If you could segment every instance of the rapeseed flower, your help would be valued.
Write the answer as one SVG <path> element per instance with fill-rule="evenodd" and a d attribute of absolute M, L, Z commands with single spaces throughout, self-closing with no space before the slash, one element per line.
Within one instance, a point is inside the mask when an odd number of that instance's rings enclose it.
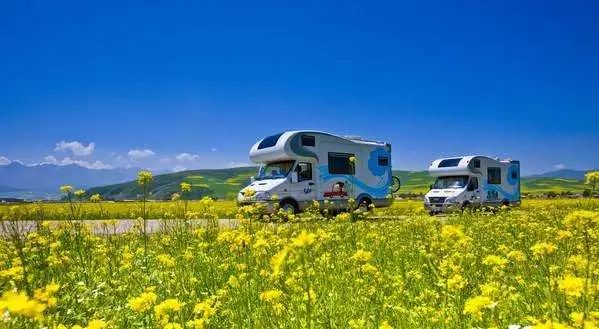
<path fill-rule="evenodd" d="M 566 275 L 564 278 L 558 281 L 558 285 L 560 289 L 568 296 L 576 297 L 580 297 L 584 290 L 584 286 L 585 282 L 584 278 L 581 278 L 569 275 Z"/>
<path fill-rule="evenodd" d="M 485 309 L 493 308 L 495 304 L 488 296 L 477 296 L 467 300 L 464 307 L 463 313 L 472 315 L 477 318 L 481 320 L 483 313 L 481 312 Z"/>
<path fill-rule="evenodd" d="M 157 295 L 152 291 L 148 291 L 141 294 L 140 296 L 129 299 L 128 306 L 134 311 L 142 313 L 147 311 L 151 309 L 151 308 L 155 303 L 157 299 Z"/>

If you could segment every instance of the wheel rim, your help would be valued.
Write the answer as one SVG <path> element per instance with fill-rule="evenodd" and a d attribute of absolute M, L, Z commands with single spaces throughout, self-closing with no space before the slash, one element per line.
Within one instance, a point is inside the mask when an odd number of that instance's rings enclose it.
<path fill-rule="evenodd" d="M 287 203 L 282 206 L 282 209 L 286 212 L 294 212 L 295 210 L 293 206 L 293 205 Z"/>

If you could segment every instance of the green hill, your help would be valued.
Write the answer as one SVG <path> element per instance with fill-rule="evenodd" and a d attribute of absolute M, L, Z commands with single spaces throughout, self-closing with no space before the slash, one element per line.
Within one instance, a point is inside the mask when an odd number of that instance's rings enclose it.
<path fill-rule="evenodd" d="M 256 174 L 257 169 L 253 167 L 244 167 L 240 168 L 220 169 L 193 170 L 166 174 L 156 175 L 150 187 L 151 199 L 170 199 L 173 193 L 179 191 L 179 186 L 181 182 L 187 182 L 192 184 L 192 190 L 188 196 L 193 199 L 198 199 L 202 197 L 207 196 L 218 199 L 231 199 L 235 198 L 240 189 L 248 184 L 251 176 Z M 88 195 L 99 193 L 105 199 L 124 200 L 137 199 L 142 192 L 136 181 L 93 188 L 87 190 Z"/>
<path fill-rule="evenodd" d="M 249 183 L 251 177 L 258 170 L 254 167 L 244 167 L 242 168 L 193 170 L 159 175 L 155 176 L 150 189 L 151 199 L 170 199 L 173 193 L 178 192 L 180 182 L 188 182 L 192 184 L 192 191 L 189 198 L 196 199 L 207 196 L 219 199 L 234 199 L 239 191 Z M 522 193 L 530 193 L 563 192 L 568 191 L 581 193 L 585 188 L 584 182 L 573 179 L 534 177 L 523 177 L 522 182 Z M 423 194 L 427 192 L 434 179 L 425 171 L 408 171 L 394 170 L 393 174 L 401 179 L 401 188 L 398 194 Z M 93 188 L 88 190 L 88 196 L 97 193 L 102 195 L 104 199 L 125 200 L 137 199 L 142 192 L 135 181 Z"/>

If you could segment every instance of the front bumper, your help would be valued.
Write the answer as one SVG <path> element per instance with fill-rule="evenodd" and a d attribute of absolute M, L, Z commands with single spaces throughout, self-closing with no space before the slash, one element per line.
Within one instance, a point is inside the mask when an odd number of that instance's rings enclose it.
<path fill-rule="evenodd" d="M 461 205 L 458 203 L 432 203 L 426 202 L 425 201 L 424 206 L 428 211 L 435 212 L 448 212 L 457 210 L 461 209 Z"/>

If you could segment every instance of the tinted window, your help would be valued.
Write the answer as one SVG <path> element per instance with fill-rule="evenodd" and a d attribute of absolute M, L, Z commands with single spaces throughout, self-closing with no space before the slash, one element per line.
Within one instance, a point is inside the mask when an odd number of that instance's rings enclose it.
<path fill-rule="evenodd" d="M 311 163 L 305 163 L 301 162 L 297 164 L 296 171 L 298 174 L 298 180 L 299 182 L 308 180 L 312 180 L 312 167 Z"/>
<path fill-rule="evenodd" d="M 258 149 L 262 149 L 271 147 L 275 145 L 279 139 L 281 137 L 282 133 L 274 135 L 270 136 L 269 136 L 263 139 L 258 146 Z"/>
<path fill-rule="evenodd" d="M 518 175 L 517 171 L 512 171 L 511 174 L 511 178 L 513 179 L 517 179 Z"/>
<path fill-rule="evenodd" d="M 446 159 L 441 161 L 438 166 L 439 168 L 448 167 L 453 167 L 457 166 L 462 158 L 453 158 L 451 159 Z"/>
<path fill-rule="evenodd" d="M 345 174 L 352 175 L 356 172 L 353 164 L 350 159 L 350 158 L 355 156 L 353 154 L 337 153 L 328 153 L 328 169 L 330 174 Z"/>
<path fill-rule="evenodd" d="M 380 156 L 382 157 L 378 157 L 378 165 L 381 166 L 389 166 L 389 159 L 390 158 L 386 157 Z"/>
<path fill-rule="evenodd" d="M 315 136 L 314 136 L 305 135 L 301 136 L 301 144 L 304 146 L 311 146 L 311 147 L 315 146 Z"/>
<path fill-rule="evenodd" d="M 489 167 L 487 171 L 488 171 L 488 184 L 501 184 L 501 169 L 497 167 Z"/>
<path fill-rule="evenodd" d="M 478 189 L 478 179 L 475 177 L 471 177 L 470 182 L 468 188 L 469 191 L 473 191 L 477 189 Z"/>
<path fill-rule="evenodd" d="M 480 159 L 474 159 L 473 162 L 473 167 L 476 168 L 480 168 Z"/>

